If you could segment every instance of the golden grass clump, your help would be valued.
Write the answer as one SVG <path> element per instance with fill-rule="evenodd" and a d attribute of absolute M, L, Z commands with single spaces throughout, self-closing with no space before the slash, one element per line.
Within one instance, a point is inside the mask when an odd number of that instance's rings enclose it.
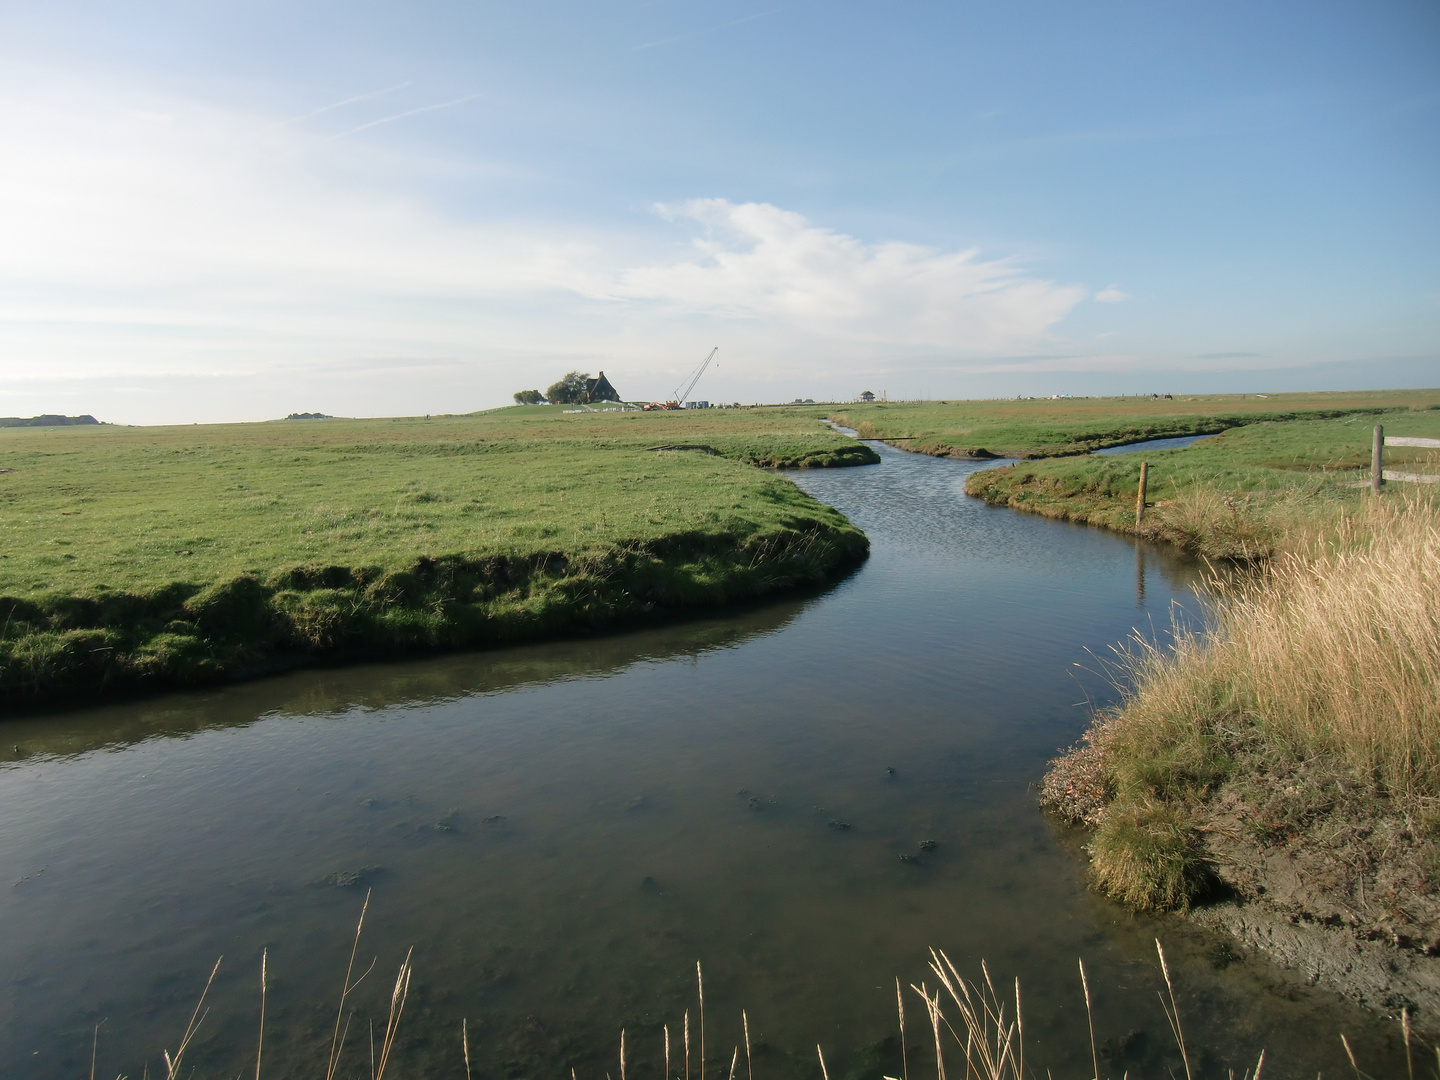
<path fill-rule="evenodd" d="M 1432 499 L 1417 497 L 1401 502 L 1378 501 L 1343 519 L 1335 533 L 1310 537 L 1306 551 L 1286 556 L 1258 579 L 1237 581 L 1222 589 L 1217 630 L 1205 644 L 1215 653 L 1205 675 L 1229 684 L 1231 697 L 1261 734 L 1307 756 L 1322 754 L 1347 761 L 1357 778 L 1374 778 L 1391 797 L 1429 799 L 1440 795 L 1440 509 Z"/>
<path fill-rule="evenodd" d="M 1290 530 L 1286 545 L 1293 550 L 1253 572 L 1215 576 L 1206 631 L 1176 630 L 1171 649 L 1139 640 L 1123 661 L 1132 688 L 1118 709 L 1097 719 L 1084 744 L 1055 763 L 1042 790 L 1042 803 L 1075 821 L 1093 825 L 1092 872 L 1102 890 L 1137 909 L 1184 909 L 1205 891 L 1208 879 L 1202 841 L 1206 805 L 1228 779 L 1282 774 L 1301 765 L 1333 786 L 1369 800 L 1378 810 L 1425 820 L 1440 801 L 1440 507 L 1432 496 L 1373 500 L 1330 525 Z"/>

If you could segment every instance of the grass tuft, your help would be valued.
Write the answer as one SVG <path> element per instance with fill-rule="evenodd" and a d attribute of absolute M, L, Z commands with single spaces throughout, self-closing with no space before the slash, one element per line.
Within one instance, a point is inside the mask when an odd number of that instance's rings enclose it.
<path fill-rule="evenodd" d="M 1392 847 L 1424 860 L 1424 845 L 1433 844 L 1440 791 L 1440 507 L 1432 497 L 1368 499 L 1330 526 L 1290 534 L 1293 551 L 1252 572 L 1215 577 L 1208 630 L 1176 632 L 1172 649 L 1138 641 L 1125 659 L 1131 687 L 1119 708 L 1098 717 L 1083 743 L 1053 764 L 1042 790 L 1042 803 L 1068 819 L 1097 827 L 1090 847 L 1094 880 L 1106 893 L 1138 909 L 1185 909 L 1205 893 L 1209 876 L 1206 836 L 1222 814 L 1257 843 L 1302 846 L 1336 842 L 1329 810 L 1341 806 L 1354 834 L 1356 821 L 1393 817 L 1395 829 L 1374 827 L 1373 834 L 1401 837 Z M 1350 884 L 1364 908 L 1365 877 Z"/>
<path fill-rule="evenodd" d="M 1212 886 L 1192 817 L 1181 806 L 1156 800 L 1144 802 L 1125 801 L 1103 816 L 1090 846 L 1092 876 L 1099 889 L 1137 911 L 1185 911 Z"/>

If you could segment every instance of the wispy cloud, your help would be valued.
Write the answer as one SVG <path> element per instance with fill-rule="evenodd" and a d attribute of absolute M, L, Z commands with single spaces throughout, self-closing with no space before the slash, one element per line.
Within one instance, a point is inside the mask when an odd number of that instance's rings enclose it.
<path fill-rule="evenodd" d="M 410 82 L 406 81 L 384 89 L 360 94 L 325 105 L 306 113 L 291 118 L 282 122 L 281 126 L 296 123 L 348 105 L 384 96 L 409 86 Z"/>
<path fill-rule="evenodd" d="M 1095 301 L 1103 303 L 1119 303 L 1127 300 L 1131 297 L 1114 285 L 1111 285 L 1106 288 L 1097 292 L 1094 296 Z"/>
<path fill-rule="evenodd" d="M 688 40 L 763 18 L 777 13 L 785 9 L 781 7 L 750 15 L 708 28 L 638 45 L 632 48 L 632 52 L 642 51 Z"/>
<path fill-rule="evenodd" d="M 376 180 L 374 149 L 202 104 L 137 94 L 133 101 L 72 86 L 43 102 L 0 90 L 0 143 L 8 147 L 0 191 L 0 385 L 26 373 L 130 385 L 138 378 L 170 379 L 175 401 L 209 400 L 184 380 L 208 377 L 254 379 L 253 403 L 339 363 L 356 372 L 349 411 L 374 413 L 432 406 L 404 374 L 441 361 L 455 366 L 454 386 L 486 403 L 480 387 L 545 378 L 604 354 L 642 394 L 673 385 L 678 356 L 688 358 L 698 334 L 727 348 L 727 377 L 758 380 L 840 378 L 875 366 L 1053 353 L 1055 328 L 1089 291 L 1045 279 L 1011 258 L 849 235 L 775 205 L 706 199 L 661 208 L 682 242 L 653 219 L 600 228 L 560 222 L 460 219 Z M 205 406 L 204 417 L 266 415 L 238 399 Z M 363 360 L 399 357 L 372 371 Z"/>
<path fill-rule="evenodd" d="M 632 269 L 618 275 L 612 294 L 615 298 L 650 301 L 682 310 L 779 323 L 816 335 L 963 350 L 1011 351 L 1034 345 L 1084 297 L 1086 290 L 1036 278 L 1006 259 L 983 260 L 975 250 L 946 251 L 900 242 L 869 243 L 812 223 L 801 215 L 762 203 L 735 204 L 723 199 L 705 199 L 657 209 L 671 219 L 699 224 L 706 231 L 691 244 L 697 258 Z"/>
<path fill-rule="evenodd" d="M 475 93 L 454 100 L 420 107 L 364 123 L 349 130 L 329 137 L 333 140 L 347 137 L 377 126 L 419 114 L 445 109 L 476 99 L 483 95 Z"/>

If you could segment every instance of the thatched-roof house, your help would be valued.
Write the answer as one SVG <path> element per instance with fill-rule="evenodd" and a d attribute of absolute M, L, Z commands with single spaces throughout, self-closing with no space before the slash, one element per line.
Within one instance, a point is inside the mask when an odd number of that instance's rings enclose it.
<path fill-rule="evenodd" d="M 593 403 L 603 401 L 613 401 L 618 402 L 622 400 L 618 393 L 608 380 L 602 370 L 596 378 L 586 378 L 586 403 Z"/>

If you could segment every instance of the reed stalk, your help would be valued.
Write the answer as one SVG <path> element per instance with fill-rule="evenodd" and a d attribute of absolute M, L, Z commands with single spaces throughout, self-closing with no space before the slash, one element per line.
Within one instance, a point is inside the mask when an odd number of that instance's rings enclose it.
<path fill-rule="evenodd" d="M 167 1080 L 174 1080 L 180 1069 L 185 1052 L 208 1012 L 202 1014 L 201 1010 L 223 959 L 223 955 L 216 962 L 199 999 L 173 1058 L 168 1051 L 161 1051 L 167 1066 Z"/>
<path fill-rule="evenodd" d="M 255 1080 L 260 1080 L 263 1051 L 265 1010 L 267 990 L 267 975 L 268 947 L 262 950 L 261 981 L 261 992 L 259 1030 L 257 1042 L 257 1053 L 255 1073 Z"/>
<path fill-rule="evenodd" d="M 341 1033 L 342 1020 L 345 1016 L 345 1003 L 349 995 L 369 973 L 374 965 L 352 984 L 351 978 L 371 894 L 368 888 L 357 925 L 350 956 L 342 986 L 342 992 L 337 1010 L 337 1016 L 330 1049 L 326 1080 L 334 1080 L 344 1042 Z M 373 1073 L 373 1030 L 372 1032 L 372 1075 Z M 348 1020 L 344 1026 L 348 1033 Z"/>
<path fill-rule="evenodd" d="M 1092 1080 L 1099 1080 L 1098 1073 L 1098 1057 L 1095 1038 L 1092 1006 L 1086 973 L 1082 958 L 1078 962 L 1087 1015 L 1087 1021 L 1092 1057 Z"/>
<path fill-rule="evenodd" d="M 908 1051 L 906 1045 L 905 1018 L 901 988 L 898 976 L 895 981 L 897 1009 L 899 1025 L 902 1056 L 902 1074 L 903 1080 L 909 1080 L 908 1065 Z"/>
<path fill-rule="evenodd" d="M 1174 990 L 1162 945 L 1157 937 L 1155 943 L 1162 973 L 1169 997 L 1169 1004 L 1167 1008 L 1164 998 L 1161 999 L 1162 1006 L 1180 1050 L 1187 1080 L 1192 1080 L 1190 1063 L 1181 1025 L 1178 1007 L 1175 999 Z"/>
<path fill-rule="evenodd" d="M 412 972 L 411 959 L 413 948 L 408 953 L 400 967 L 391 997 L 390 1008 L 378 1069 L 375 1075 L 375 1080 L 382 1080 L 392 1052 L 406 1001 Z"/>

